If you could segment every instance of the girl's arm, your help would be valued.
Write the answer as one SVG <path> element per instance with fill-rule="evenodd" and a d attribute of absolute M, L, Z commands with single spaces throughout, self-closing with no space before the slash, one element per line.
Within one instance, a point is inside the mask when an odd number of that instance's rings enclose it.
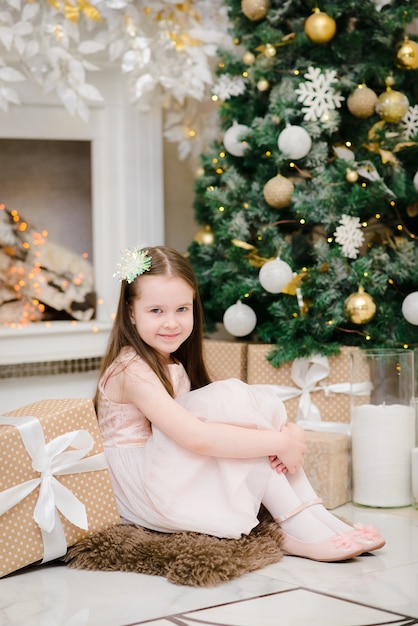
<path fill-rule="evenodd" d="M 169 437 L 186 449 L 202 455 L 235 458 L 248 458 L 278 456 L 291 474 L 303 465 L 303 456 L 306 451 L 305 444 L 289 433 L 287 429 L 280 431 L 249 428 L 222 423 L 213 423 L 203 421 L 189 412 L 170 396 L 156 375 L 149 371 L 145 377 L 142 367 L 140 377 L 134 374 L 134 368 L 130 367 L 119 373 L 121 378 L 123 398 L 117 401 L 132 403 L 147 416 L 150 421 Z"/>

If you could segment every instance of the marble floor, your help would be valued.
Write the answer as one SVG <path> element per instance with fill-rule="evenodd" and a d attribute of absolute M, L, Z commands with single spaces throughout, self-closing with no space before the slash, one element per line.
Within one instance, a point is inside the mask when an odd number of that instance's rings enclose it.
<path fill-rule="evenodd" d="M 418 510 L 410 508 L 395 510 L 376 510 L 346 505 L 333 511 L 354 522 L 373 523 L 387 539 L 386 547 L 376 552 L 342 563 L 319 563 L 300 558 L 287 556 L 277 563 L 214 588 L 196 588 L 173 585 L 163 578 L 131 573 L 97 572 L 70 569 L 61 563 L 30 567 L 0 580 L 0 626 L 129 626 L 143 623 L 152 626 L 265 626 L 270 625 L 366 626 L 388 624 L 403 626 L 418 623 Z"/>

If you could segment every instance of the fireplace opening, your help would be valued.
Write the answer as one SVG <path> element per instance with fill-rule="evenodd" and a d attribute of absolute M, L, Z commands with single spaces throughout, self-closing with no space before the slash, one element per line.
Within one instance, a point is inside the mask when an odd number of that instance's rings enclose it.
<path fill-rule="evenodd" d="M 49 320 L 89 320 L 95 317 L 95 297 L 93 266 L 93 240 L 91 176 L 91 141 L 20 139 L 0 139 L 0 325 L 10 325 Z"/>

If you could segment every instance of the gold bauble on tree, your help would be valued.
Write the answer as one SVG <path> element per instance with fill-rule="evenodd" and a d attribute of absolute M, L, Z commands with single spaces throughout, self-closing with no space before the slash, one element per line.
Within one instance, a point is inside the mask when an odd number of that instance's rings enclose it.
<path fill-rule="evenodd" d="M 365 324 L 372 320 L 376 311 L 376 306 L 371 296 L 365 292 L 362 286 L 360 286 L 357 292 L 352 294 L 345 300 L 344 307 L 344 312 L 347 318 L 351 323 L 360 325 Z"/>
<path fill-rule="evenodd" d="M 291 202 L 292 196 L 294 189 L 293 183 L 289 179 L 279 174 L 266 183 L 263 190 L 263 195 L 266 202 L 272 207 L 276 209 L 286 208 Z"/>
<path fill-rule="evenodd" d="M 195 239 L 196 242 L 201 245 L 212 245 L 214 242 L 214 235 L 209 225 L 206 225 L 205 227 L 196 234 Z"/>
<path fill-rule="evenodd" d="M 403 41 L 399 44 L 397 46 L 395 50 L 396 60 L 396 65 L 400 68 L 410 70 L 414 70 L 418 68 L 418 43 L 414 41 L 409 40 L 408 36 L 405 36 Z"/>
<path fill-rule="evenodd" d="M 346 171 L 346 175 L 345 177 L 347 182 L 348 182 L 353 184 L 357 182 L 359 178 L 359 175 L 357 171 L 348 168 Z"/>
<path fill-rule="evenodd" d="M 304 30 L 309 39 L 313 42 L 319 44 L 327 43 L 332 40 L 336 32 L 336 23 L 334 19 L 327 14 L 319 10 L 319 8 L 315 8 L 312 14 L 306 20 L 304 26 Z"/>
<path fill-rule="evenodd" d="M 347 107 L 351 114 L 356 117 L 361 119 L 365 119 L 371 116 L 375 113 L 375 108 L 377 101 L 377 94 L 363 83 L 359 85 L 350 95 L 347 100 Z"/>
<path fill-rule="evenodd" d="M 242 59 L 245 65 L 251 66 L 255 61 L 255 55 L 250 51 L 246 51 L 243 56 Z"/>
<path fill-rule="evenodd" d="M 260 92 L 262 92 L 266 91 L 270 88 L 270 84 L 268 80 L 266 79 L 260 79 L 257 83 L 257 87 Z"/>
<path fill-rule="evenodd" d="M 241 9 L 245 16 L 249 19 L 253 21 L 257 21 L 265 18 L 268 12 L 269 8 L 269 0 L 241 0 Z"/>
<path fill-rule="evenodd" d="M 383 120 L 390 123 L 397 123 L 402 119 L 408 110 L 409 104 L 408 98 L 401 92 L 391 89 L 394 82 L 393 77 L 389 76 L 386 80 L 386 91 L 379 96 L 376 105 L 376 111 Z"/>

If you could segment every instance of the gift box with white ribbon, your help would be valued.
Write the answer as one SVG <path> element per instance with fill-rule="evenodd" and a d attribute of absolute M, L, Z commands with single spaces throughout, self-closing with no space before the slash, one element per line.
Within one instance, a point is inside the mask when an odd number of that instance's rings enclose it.
<path fill-rule="evenodd" d="M 248 344 L 247 382 L 251 384 L 270 384 L 274 386 L 277 394 L 285 403 L 289 421 L 299 421 L 310 430 L 315 430 L 337 432 L 348 432 L 348 428 L 331 427 L 318 422 L 332 422 L 349 425 L 351 420 L 350 354 L 361 349 L 354 347 L 342 346 L 340 354 L 328 358 L 320 355 L 313 355 L 308 358 L 300 358 L 276 368 L 267 360 L 267 356 L 272 350 L 273 346 L 266 344 Z M 369 388 L 366 383 L 357 385 L 352 392 L 360 394 L 369 393 Z"/>
<path fill-rule="evenodd" d="M 92 401 L 88 399 L 59 399 L 39 401 L 8 413 L 0 418 L 0 577 L 18 570 L 23 567 L 40 561 L 44 563 L 63 556 L 69 547 L 81 539 L 98 531 L 120 523 L 120 519 L 109 472 L 104 455 L 102 442 Z"/>
<path fill-rule="evenodd" d="M 321 355 L 312 355 L 308 358 L 301 358 L 282 365 L 278 368 L 273 367 L 266 357 L 274 347 L 268 344 L 252 344 L 248 345 L 247 380 L 249 384 L 267 384 L 272 385 L 277 394 L 283 401 L 287 410 L 288 419 L 301 425 L 306 431 L 307 452 L 304 469 L 315 490 L 324 501 L 325 507 L 332 509 L 351 500 L 351 394 L 366 395 L 370 393 L 370 384 L 367 382 L 350 385 L 351 354 L 361 350 L 356 347 L 342 346 L 340 354 L 328 358 Z"/>

